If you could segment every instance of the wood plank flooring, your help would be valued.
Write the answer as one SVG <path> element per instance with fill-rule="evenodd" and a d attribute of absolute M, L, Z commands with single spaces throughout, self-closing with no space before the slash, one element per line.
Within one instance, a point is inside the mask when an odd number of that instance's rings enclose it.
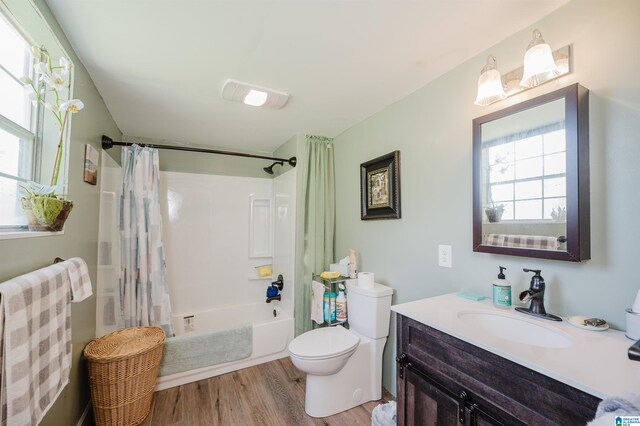
<path fill-rule="evenodd" d="M 277 426 L 320 425 L 334 426 L 349 425 L 371 425 L 371 412 L 376 405 L 392 400 L 392 396 L 384 389 L 382 400 L 370 402 L 333 416 L 317 419 L 307 416 L 304 409 L 305 381 L 306 377 L 294 367 L 289 357 L 215 377 L 154 393 L 151 413 L 142 426 L 165 426 L 254 425 L 258 426 L 269 425 Z"/>

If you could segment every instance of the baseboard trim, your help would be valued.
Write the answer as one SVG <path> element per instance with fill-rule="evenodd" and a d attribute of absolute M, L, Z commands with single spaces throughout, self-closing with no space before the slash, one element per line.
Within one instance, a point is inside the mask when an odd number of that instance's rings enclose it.
<path fill-rule="evenodd" d="M 89 401 L 80 418 L 78 421 L 76 426 L 83 426 L 84 423 L 88 415 L 91 408 L 91 402 Z"/>

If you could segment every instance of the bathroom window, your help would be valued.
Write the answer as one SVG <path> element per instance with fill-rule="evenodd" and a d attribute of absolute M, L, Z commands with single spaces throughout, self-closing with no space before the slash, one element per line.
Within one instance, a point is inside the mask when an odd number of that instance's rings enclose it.
<path fill-rule="evenodd" d="M 20 78 L 24 76 L 31 76 L 32 72 L 30 49 L 30 45 L 6 19 L 0 14 L 0 84 L 0 230 L 22 228 L 27 224 L 20 205 L 20 183 L 29 180 L 36 180 L 35 167 L 38 126 L 37 121 L 38 109 L 27 96 Z"/>
<path fill-rule="evenodd" d="M 566 145 L 564 121 L 535 129 L 519 134 L 514 134 L 492 141 L 485 145 L 488 154 L 483 157 L 487 159 L 487 192 L 488 196 L 487 205 L 503 205 L 504 209 L 502 220 L 521 221 L 533 221 L 556 220 L 563 221 L 566 213 Z"/>
<path fill-rule="evenodd" d="M 60 136 L 60 126 L 55 116 L 38 104 L 30 99 L 21 78 L 28 77 L 37 82 L 33 66 L 36 60 L 30 51 L 33 44 L 46 46 L 56 64 L 59 57 L 69 57 L 53 34 L 49 26 L 28 2 L 14 1 L 7 5 L 0 2 L 0 83 L 0 239 L 34 235 L 21 232 L 27 230 L 27 221 L 21 206 L 21 188 L 28 180 L 48 185 L 53 171 L 57 150 L 57 142 Z M 68 164 L 68 149 L 64 149 L 58 180 L 58 192 L 65 195 L 67 188 Z M 57 89 L 60 99 L 71 99 L 73 74 L 71 69 L 65 82 L 65 86 Z M 55 92 L 46 90 L 42 95 L 47 103 L 54 104 Z M 69 132 L 71 127 L 69 119 L 64 137 L 65 147 L 69 148 Z M 18 27 L 9 16 L 26 25 Z M 5 6 L 10 13 L 4 14 Z"/>

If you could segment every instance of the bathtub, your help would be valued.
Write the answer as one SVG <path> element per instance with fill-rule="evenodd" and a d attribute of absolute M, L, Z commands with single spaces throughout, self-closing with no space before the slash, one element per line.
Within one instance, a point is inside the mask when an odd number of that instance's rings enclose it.
<path fill-rule="evenodd" d="M 223 307 L 195 313 L 172 315 L 172 324 L 176 335 L 194 332 L 201 333 L 209 331 L 213 332 L 249 324 L 253 326 L 252 354 L 247 358 L 169 375 L 158 378 L 155 389 L 157 391 L 212 377 L 244 368 L 289 356 L 288 345 L 293 337 L 294 329 L 293 317 L 274 303 L 268 304 L 264 302 Z"/>

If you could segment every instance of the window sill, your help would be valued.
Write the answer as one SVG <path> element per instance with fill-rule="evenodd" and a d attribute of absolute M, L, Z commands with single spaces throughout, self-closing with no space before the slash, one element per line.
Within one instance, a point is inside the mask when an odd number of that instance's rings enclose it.
<path fill-rule="evenodd" d="M 19 239 L 24 238 L 43 237 L 60 235 L 64 235 L 64 231 L 50 232 L 25 231 L 11 231 L 9 232 L 0 232 L 0 240 Z"/>

